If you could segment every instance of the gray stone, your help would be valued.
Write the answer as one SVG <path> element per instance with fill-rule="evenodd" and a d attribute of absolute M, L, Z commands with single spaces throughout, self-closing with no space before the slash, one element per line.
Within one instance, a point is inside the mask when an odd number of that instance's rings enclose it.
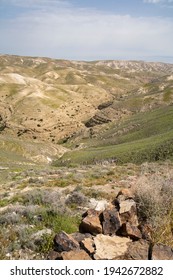
<path fill-rule="evenodd" d="M 86 233 L 74 232 L 76 233 L 72 233 L 68 235 L 71 236 L 73 238 L 79 243 L 83 240 L 87 238 L 92 238 L 92 235 L 90 233 Z"/>
<path fill-rule="evenodd" d="M 152 260 L 173 260 L 173 248 L 170 247 L 163 244 L 155 244 L 152 249 Z"/>
<path fill-rule="evenodd" d="M 59 233 L 55 235 L 54 240 L 54 249 L 59 252 L 66 251 L 75 250 L 73 249 L 78 249 L 80 248 L 79 244 L 76 240 L 66 233 L 62 231 L 62 232 Z"/>
<path fill-rule="evenodd" d="M 142 240 L 138 240 L 140 241 L 135 241 L 129 244 L 128 243 L 128 248 L 125 255 L 124 256 L 124 260 L 148 260 L 149 258 L 149 245 L 150 245 L 148 241 Z"/>
<path fill-rule="evenodd" d="M 34 239 L 40 239 L 45 235 L 51 235 L 52 234 L 52 230 L 50 229 L 42 229 L 44 230 L 40 230 L 33 234 L 32 234 L 31 238 Z"/>
<path fill-rule="evenodd" d="M 111 209 L 113 210 L 107 210 L 103 211 L 103 224 L 102 222 L 103 228 L 103 234 L 108 235 L 115 235 L 118 230 L 119 230 L 121 226 L 121 222 L 118 211 L 115 209 Z"/>
<path fill-rule="evenodd" d="M 90 207 L 97 211 L 104 211 L 109 205 L 110 204 L 106 201 L 108 200 L 97 200 L 93 198 L 91 198 L 90 201 Z"/>

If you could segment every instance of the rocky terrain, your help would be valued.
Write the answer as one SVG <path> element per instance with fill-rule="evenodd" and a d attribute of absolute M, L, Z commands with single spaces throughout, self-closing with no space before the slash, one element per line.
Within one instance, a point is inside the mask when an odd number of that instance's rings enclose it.
<path fill-rule="evenodd" d="M 138 224 L 137 209 L 133 194 L 127 189 L 122 189 L 117 195 L 110 205 L 102 201 L 97 205 L 96 209 L 90 209 L 85 212 L 82 217 L 83 217 L 79 227 L 79 232 L 69 235 L 62 231 L 54 236 L 54 249 L 48 255 L 48 259 L 65 260 L 93 260 L 152 260 L 173 260 L 173 250 L 171 247 L 161 244 L 152 242 L 151 233 L 152 229 L 147 225 Z"/>
<path fill-rule="evenodd" d="M 76 258 L 80 258 L 78 254 L 82 252 L 83 258 L 100 259 L 133 259 L 142 258 L 149 259 L 172 258 L 173 239 L 172 235 L 173 199 L 173 161 L 173 64 L 137 61 L 98 61 L 90 62 L 58 60 L 46 58 L 27 57 L 0 55 L 0 226 L 0 259 L 66 259 L 71 258 L 71 252 L 67 249 L 59 250 L 59 239 L 68 238 L 74 241 Z M 124 251 L 117 255 L 102 257 L 100 251 L 100 243 L 121 241 L 123 237 Z M 131 223 L 128 218 L 124 221 L 120 214 L 121 203 L 130 203 L 135 204 L 135 214 L 136 224 Z M 93 215 L 98 223 L 99 232 L 92 232 L 84 222 Z M 129 256 L 129 250 L 138 245 L 145 250 L 143 256 Z M 128 190 L 132 195 L 114 205 L 113 202 L 124 189 Z M 115 225 L 109 225 L 109 230 L 105 229 L 105 224 L 109 224 L 111 218 L 115 221 Z M 150 237 L 144 237 L 144 229 L 149 229 Z M 85 214 L 82 221 L 84 228 L 80 226 L 83 213 Z M 104 209 L 100 210 L 100 205 L 104 205 Z"/>
<path fill-rule="evenodd" d="M 173 178 L 173 164 L 167 161 L 163 163 L 145 163 L 141 165 L 128 164 L 119 166 L 114 163 L 110 163 L 99 165 L 92 165 L 69 168 L 65 167 L 57 168 L 35 169 L 31 168 L 23 171 L 16 170 L 8 171 L 0 190 L 0 242 L 1 246 L 0 259 L 33 259 L 62 258 L 60 253 L 64 252 L 64 258 L 71 258 L 65 254 L 68 248 L 60 250 L 56 248 L 61 245 L 54 244 L 55 236 L 63 242 L 63 238 L 74 238 L 78 245 L 73 249 L 77 250 L 75 258 L 95 258 L 96 250 L 95 244 L 89 255 L 85 252 L 81 256 L 79 250 L 84 249 L 81 244 L 82 240 L 86 238 L 90 245 L 97 240 L 105 240 L 105 244 L 112 242 L 118 243 L 125 240 L 124 246 L 119 255 L 111 255 L 103 249 L 108 256 L 104 259 L 119 258 L 130 258 L 126 255 L 128 246 L 134 246 L 134 250 L 141 251 L 141 255 L 132 255 L 131 259 L 143 258 L 147 259 L 151 248 L 156 244 L 159 251 L 154 258 L 172 259 L 171 251 L 173 247 L 173 225 L 172 221 L 173 213 L 173 190 L 172 186 Z"/>

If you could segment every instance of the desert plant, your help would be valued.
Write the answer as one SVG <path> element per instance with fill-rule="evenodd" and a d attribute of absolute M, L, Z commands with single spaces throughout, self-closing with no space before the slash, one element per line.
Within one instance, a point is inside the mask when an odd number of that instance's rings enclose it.
<path fill-rule="evenodd" d="M 80 192 L 79 192 L 75 190 L 76 191 L 74 191 L 70 194 L 68 196 L 65 202 L 69 207 L 73 208 L 77 208 L 77 206 L 81 206 L 86 204 L 88 200 L 86 196 Z"/>
<path fill-rule="evenodd" d="M 135 197 L 137 204 L 138 214 L 141 222 L 150 224 L 152 228 L 152 236 L 153 242 L 162 242 L 168 245 L 173 245 L 172 238 L 173 225 L 172 221 L 173 217 L 173 191 L 172 178 L 165 179 L 162 175 L 157 174 L 153 174 L 148 177 L 144 176 L 141 176 L 134 188 Z"/>

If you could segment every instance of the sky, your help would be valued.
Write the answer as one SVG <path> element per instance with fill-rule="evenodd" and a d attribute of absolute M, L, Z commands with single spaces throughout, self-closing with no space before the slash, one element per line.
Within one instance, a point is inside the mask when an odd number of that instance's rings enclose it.
<path fill-rule="evenodd" d="M 173 0 L 0 0 L 0 54 L 13 54 L 18 55 L 48 57 L 60 59 L 81 60 L 89 61 L 94 60 L 132 60 L 159 61 L 173 63 Z"/>

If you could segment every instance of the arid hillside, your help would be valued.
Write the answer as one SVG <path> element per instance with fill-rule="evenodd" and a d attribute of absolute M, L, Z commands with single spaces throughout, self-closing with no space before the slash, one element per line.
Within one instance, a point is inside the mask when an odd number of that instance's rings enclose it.
<path fill-rule="evenodd" d="M 104 61 L 86 62 L 59 60 L 44 58 L 25 57 L 0 55 L 0 143 L 3 148 L 0 154 L 4 161 L 10 161 L 15 157 L 19 157 L 19 160 L 25 159 L 33 161 L 49 162 L 54 158 L 62 156 L 64 152 L 77 146 L 86 147 L 94 144 L 92 142 L 95 137 L 99 142 L 93 145 L 102 143 L 102 139 L 107 138 L 107 131 L 112 135 L 110 128 L 115 127 L 124 121 L 141 112 L 146 112 L 172 104 L 173 70 L 173 65 L 162 63 L 148 63 L 140 61 Z M 65 148 L 60 145 L 64 143 L 68 145 Z M 67 143 L 75 143 L 72 146 Z M 90 141 L 87 144 L 86 138 Z M 106 132 L 106 136 L 101 135 Z"/>

